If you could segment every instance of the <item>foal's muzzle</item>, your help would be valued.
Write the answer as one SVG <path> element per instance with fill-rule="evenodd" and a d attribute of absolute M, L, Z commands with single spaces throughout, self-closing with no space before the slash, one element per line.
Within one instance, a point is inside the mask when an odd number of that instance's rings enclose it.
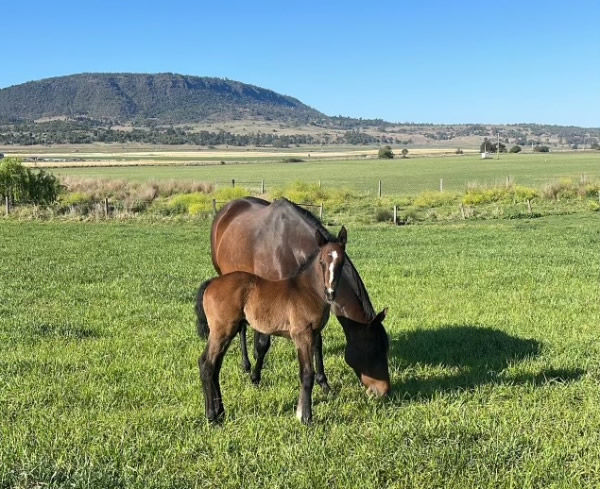
<path fill-rule="evenodd" d="M 334 301 L 335 297 L 335 290 L 326 289 L 325 292 L 327 302 L 331 304 Z"/>

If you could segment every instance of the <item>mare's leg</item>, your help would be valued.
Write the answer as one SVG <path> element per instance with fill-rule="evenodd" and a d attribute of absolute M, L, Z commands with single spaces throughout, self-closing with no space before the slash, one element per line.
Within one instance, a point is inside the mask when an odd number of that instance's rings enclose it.
<path fill-rule="evenodd" d="M 245 372 L 250 372 L 251 366 L 249 359 L 247 348 L 247 338 L 246 334 L 247 328 L 247 321 L 242 321 L 239 332 L 242 356 L 242 367 Z"/>
<path fill-rule="evenodd" d="M 234 332 L 220 332 L 220 329 L 231 329 L 229 328 L 213 328 L 211 324 L 211 329 L 206 347 L 203 353 L 198 360 L 200 375 L 203 387 L 205 402 L 205 410 L 207 418 L 211 422 L 221 422 L 224 418 L 225 413 L 222 401 L 219 380 L 219 375 L 224 356 L 231 341 L 237 330 L 232 328 Z"/>
<path fill-rule="evenodd" d="M 322 336 L 320 332 L 315 335 L 314 349 L 313 350 L 316 374 L 315 377 L 316 382 L 320 385 L 323 391 L 327 395 L 330 391 L 330 387 L 327 380 L 324 369 L 322 346 Z"/>
<path fill-rule="evenodd" d="M 291 335 L 297 349 L 300 371 L 301 389 L 296 414 L 297 418 L 306 425 L 312 421 L 312 390 L 314 383 L 314 371 L 312 357 L 314 339 L 313 337 L 314 333 L 307 328 L 303 331 Z"/>
<path fill-rule="evenodd" d="M 265 356 L 270 347 L 271 341 L 271 336 L 269 335 L 260 333 L 255 331 L 254 338 L 254 356 L 256 363 L 251 375 L 251 379 L 254 384 L 259 385 L 261 378 L 261 373 L 263 366 Z"/>

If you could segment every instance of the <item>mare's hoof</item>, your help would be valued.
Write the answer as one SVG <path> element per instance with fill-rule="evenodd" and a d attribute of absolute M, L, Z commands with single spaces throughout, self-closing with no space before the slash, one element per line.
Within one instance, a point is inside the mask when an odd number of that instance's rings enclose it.
<path fill-rule="evenodd" d="M 226 411 L 222 410 L 215 414 L 208 414 L 207 417 L 210 424 L 215 425 L 219 425 L 223 423 L 225 419 L 225 412 Z"/>
<path fill-rule="evenodd" d="M 244 372 L 249 373 L 251 370 L 251 364 L 248 362 L 242 362 L 242 368 Z"/>
<path fill-rule="evenodd" d="M 331 389 L 328 383 L 327 379 L 325 375 L 321 374 L 322 375 L 318 375 L 314 378 L 317 383 L 321 388 L 323 392 L 326 396 L 331 392 Z"/>
<path fill-rule="evenodd" d="M 262 377 L 258 376 L 251 375 L 251 381 L 255 386 L 259 386 L 261 379 L 261 378 Z"/>
<path fill-rule="evenodd" d="M 319 384 L 325 396 L 327 396 L 331 393 L 331 389 L 328 383 L 326 382 L 324 382 Z"/>

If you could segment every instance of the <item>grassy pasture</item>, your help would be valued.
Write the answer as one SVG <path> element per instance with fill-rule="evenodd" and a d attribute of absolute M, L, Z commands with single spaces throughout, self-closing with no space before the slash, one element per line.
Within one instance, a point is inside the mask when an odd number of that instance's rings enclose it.
<path fill-rule="evenodd" d="M 205 424 L 196 360 L 204 345 L 194 332 L 192 303 L 198 282 L 213 274 L 209 256 L 208 223 L 91 222 L 87 223 L 0 221 L 0 487 L 163 487 L 167 488 L 286 487 L 469 487 L 473 488 L 592 487 L 600 486 L 599 293 L 600 223 L 596 216 L 578 215 L 526 220 L 473 222 L 402 227 L 350 227 L 348 251 L 362 275 L 376 308 L 391 307 L 386 323 L 391 339 L 392 398 L 382 401 L 367 398 L 343 360 L 343 333 L 334 319 L 325 330 L 325 365 L 334 393 L 327 399 L 315 387 L 314 426 L 299 425 L 293 413 L 298 393 L 297 364 L 292 346 L 287 340 L 276 340 L 267 360 L 261 388 L 254 388 L 239 367 L 239 346 L 236 340 L 225 360 L 221 378 L 228 421 L 219 429 Z"/>
<path fill-rule="evenodd" d="M 323 186 L 346 187 L 352 190 L 367 191 L 376 195 L 379 178 L 383 181 L 383 193 L 389 195 L 413 195 L 426 190 L 439 190 L 440 178 L 443 178 L 444 190 L 463 191 L 468 182 L 491 185 L 504 183 L 509 176 L 518 184 L 536 187 L 563 178 L 579 179 L 582 173 L 593 179 L 600 179 L 600 152 L 568 153 L 502 155 L 500 160 L 482 160 L 477 156 L 428 157 L 387 160 L 322 160 L 282 164 L 280 160 L 273 162 L 264 161 L 251 163 L 202 166 L 109 167 L 73 168 L 53 169 L 54 174 L 138 180 L 191 179 L 228 185 L 234 178 L 242 185 L 247 181 L 256 187 L 264 178 L 267 189 L 295 181 L 314 182 L 321 181 Z"/>

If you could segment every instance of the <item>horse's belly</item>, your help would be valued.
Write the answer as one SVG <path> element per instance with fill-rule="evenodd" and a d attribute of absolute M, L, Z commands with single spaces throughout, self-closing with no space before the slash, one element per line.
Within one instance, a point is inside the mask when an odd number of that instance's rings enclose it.
<path fill-rule="evenodd" d="M 251 327 L 258 332 L 265 334 L 289 337 L 290 322 L 286 315 L 282 314 L 280 310 L 261 304 L 253 307 L 246 307 L 245 312 L 245 317 Z"/>

